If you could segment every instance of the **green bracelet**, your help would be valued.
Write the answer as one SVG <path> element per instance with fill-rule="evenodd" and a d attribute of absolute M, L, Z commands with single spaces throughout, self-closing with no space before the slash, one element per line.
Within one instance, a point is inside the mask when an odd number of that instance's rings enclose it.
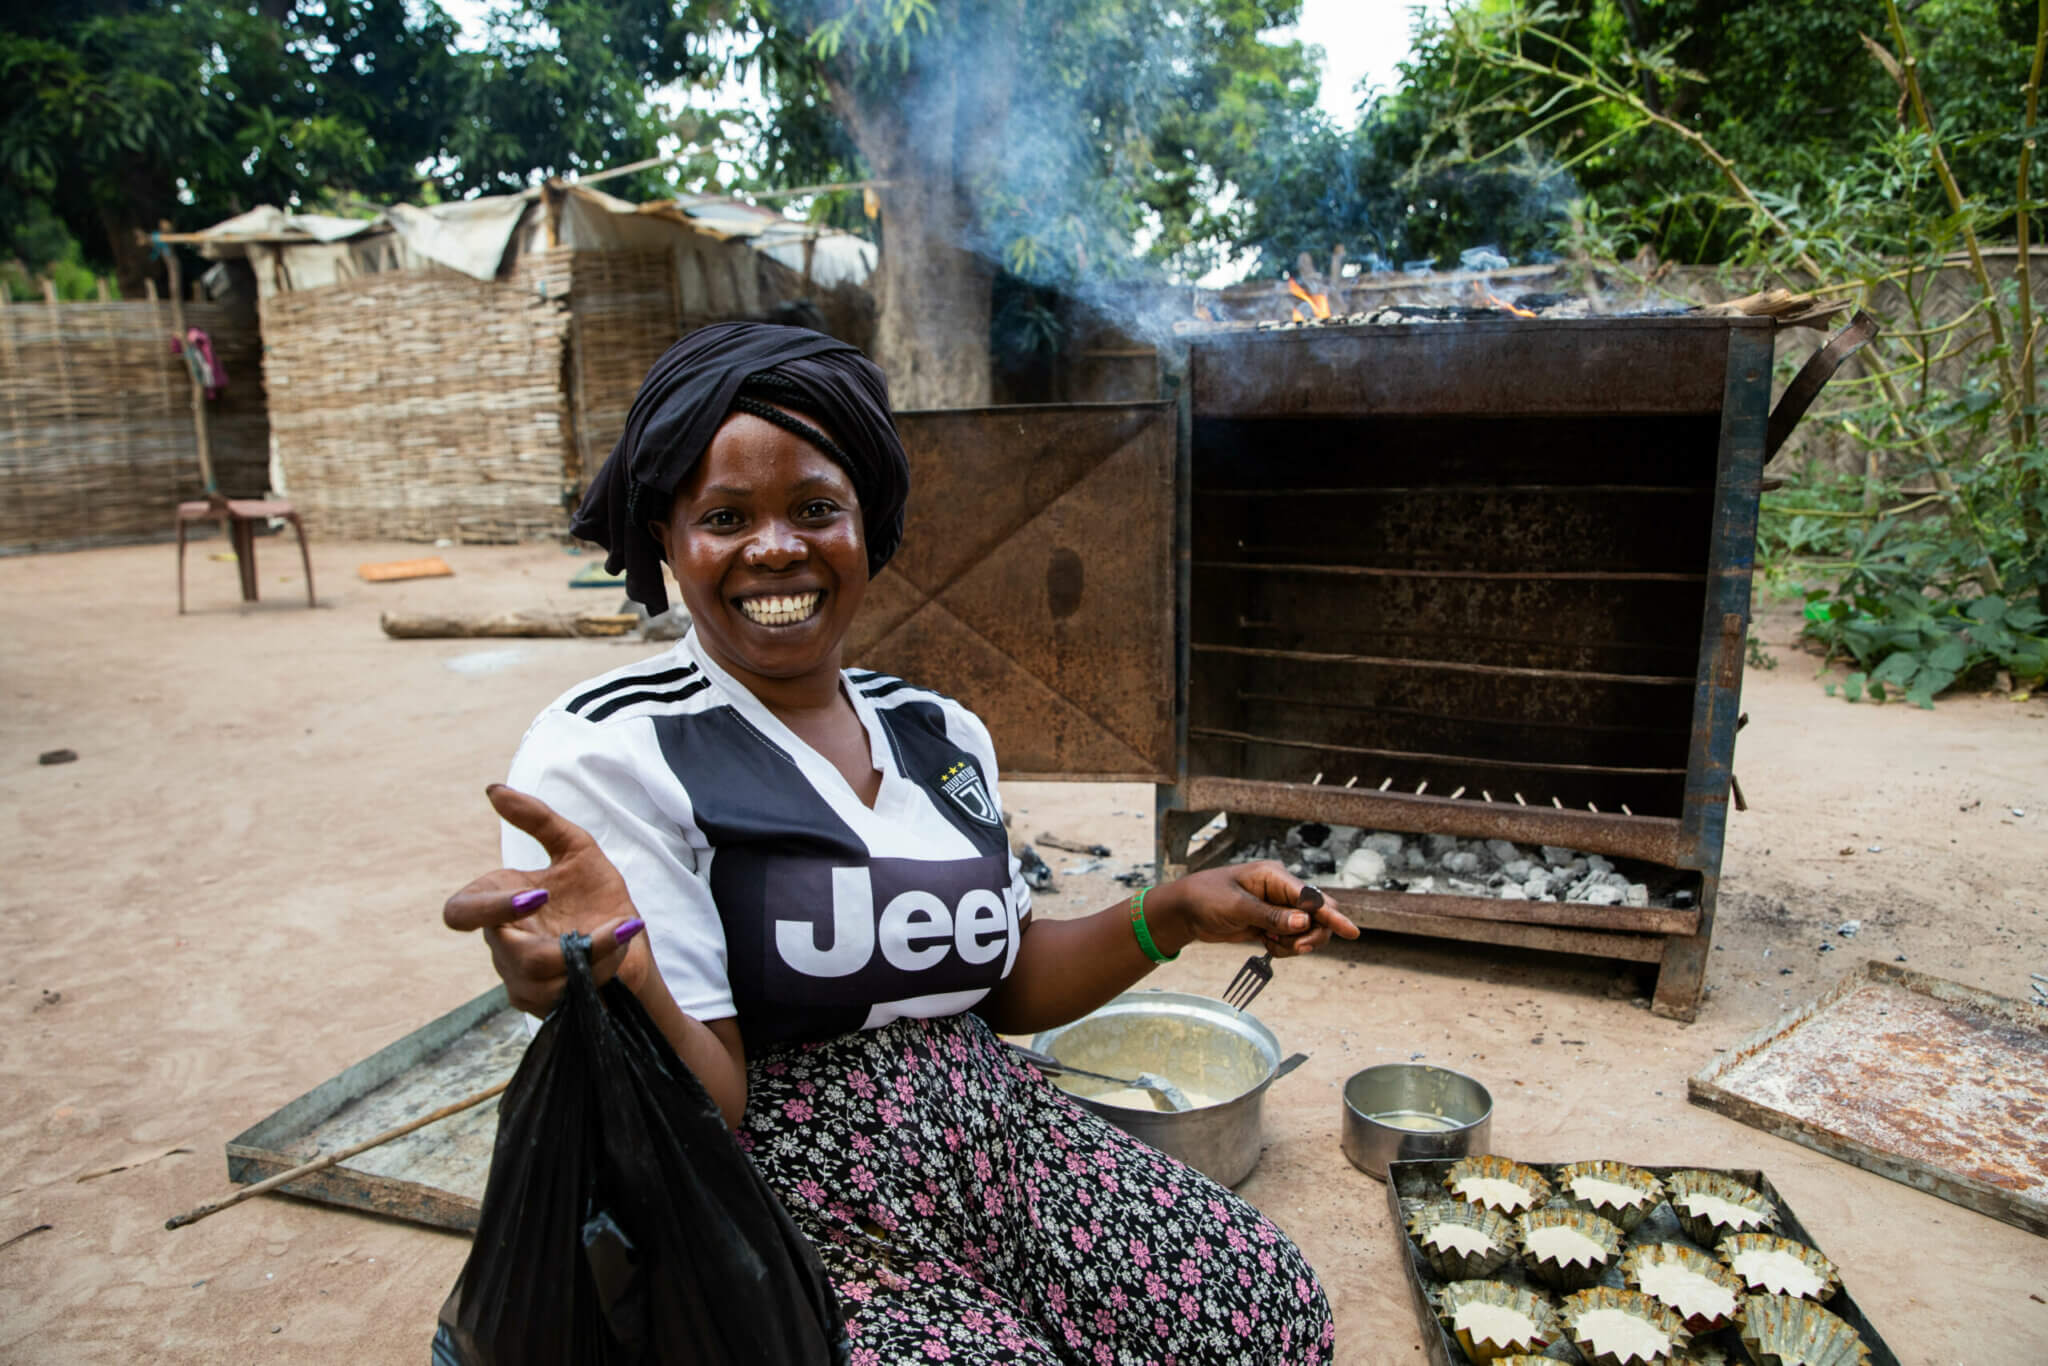
<path fill-rule="evenodd" d="M 1179 957 L 1178 953 L 1169 955 L 1162 952 L 1154 940 L 1144 916 L 1143 899 L 1153 887 L 1146 887 L 1138 891 L 1132 899 L 1131 925 L 1140 948 L 1155 965 L 1173 961 Z"/>

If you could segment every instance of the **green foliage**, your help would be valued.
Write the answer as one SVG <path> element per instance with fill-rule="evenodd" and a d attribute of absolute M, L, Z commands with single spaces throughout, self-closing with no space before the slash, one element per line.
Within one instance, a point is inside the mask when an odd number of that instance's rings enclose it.
<path fill-rule="evenodd" d="M 1561 230 L 1560 246 L 1599 261 L 1625 260 L 1641 248 L 1718 258 L 1745 279 L 1810 289 L 1817 281 L 1878 315 L 1885 331 L 1856 372 L 1838 376 L 1808 428 L 1830 424 L 1872 455 L 1858 479 L 1809 467 L 1764 501 L 1758 540 L 1765 582 L 1805 598 L 1807 637 L 1855 670 L 1829 690 L 1854 700 L 1900 696 L 1925 706 L 1944 689 L 2003 670 L 2024 685 L 2048 672 L 2038 600 L 2048 585 L 2048 462 L 2039 428 L 2042 324 L 2018 284 L 1976 264 L 1979 245 L 2039 214 L 2038 189 L 2018 187 L 2029 63 L 2048 48 L 2048 22 L 2017 24 L 2018 8 L 1985 0 L 1927 0 L 1907 15 L 1890 0 L 1833 7 L 1689 2 L 1662 6 L 1593 4 L 1579 12 L 1544 3 L 1490 3 L 1456 9 L 1447 28 L 1450 80 L 1466 101 L 1438 138 L 1452 163 L 1484 164 L 1511 150 L 1571 169 L 1584 189 Z M 1970 260 L 1968 298 L 1959 314 L 1950 303 L 1958 259 Z M 1670 28 L 1684 14 L 1698 27 Z"/>
<path fill-rule="evenodd" d="M 434 0 L 289 0 L 237 7 L 208 0 L 63 0 L 10 8 L 0 25 L 0 253 L 41 265 L 67 257 L 74 241 L 91 267 L 119 263 L 140 274 L 136 234 L 163 219 L 186 231 L 265 203 L 319 210 L 355 201 L 430 200 L 523 188 L 549 172 L 586 171 L 653 155 L 665 124 L 648 90 L 715 74 L 698 5 L 676 10 L 663 0 L 534 0 L 498 12 L 482 51 L 457 48 L 457 25 Z"/>

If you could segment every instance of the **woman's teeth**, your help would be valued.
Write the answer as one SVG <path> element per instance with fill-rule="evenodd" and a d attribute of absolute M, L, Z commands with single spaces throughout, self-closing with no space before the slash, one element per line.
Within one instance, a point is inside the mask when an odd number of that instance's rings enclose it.
<path fill-rule="evenodd" d="M 819 590 L 798 594 L 748 597 L 739 600 L 740 609 L 750 620 L 758 624 L 770 626 L 794 625 L 808 619 L 815 611 L 823 595 Z"/>

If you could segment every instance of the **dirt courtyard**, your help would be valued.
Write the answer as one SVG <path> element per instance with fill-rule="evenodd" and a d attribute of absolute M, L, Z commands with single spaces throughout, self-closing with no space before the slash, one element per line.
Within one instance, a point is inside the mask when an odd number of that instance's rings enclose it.
<path fill-rule="evenodd" d="M 468 1243 L 461 1237 L 286 1199 L 264 1198 L 173 1234 L 165 1217 L 226 1193 L 223 1142 L 287 1101 L 484 989 L 494 980 L 480 943 L 439 927 L 442 897 L 496 860 L 496 827 L 483 799 L 533 715 L 567 685 L 661 647 L 595 640 L 389 641 L 377 628 L 379 609 L 615 608 L 615 593 L 566 588 L 583 560 L 552 547 L 442 549 L 455 577 L 375 586 L 354 576 L 358 563 L 418 557 L 418 545 L 315 544 L 320 609 L 307 611 L 294 546 L 259 542 L 263 604 L 243 609 L 232 568 L 194 547 L 191 616 L 176 616 L 172 549 L 162 544 L 0 561 L 0 1079 L 0 1243 L 0 1270 L 0 1361 L 418 1362 Z M 1307 1063 L 1266 1098 L 1267 1152 L 1242 1192 L 1296 1238 L 1328 1286 L 1345 1364 L 1424 1360 L 1383 1187 L 1349 1167 L 1338 1148 L 1342 1080 L 1372 1062 L 1420 1057 L 1474 1073 L 1495 1092 L 1494 1149 L 1517 1158 L 1762 1167 L 1782 1191 L 1905 1363 L 2041 1360 L 2048 1333 L 2048 1247 L 2033 1236 L 1689 1105 L 1685 1079 L 1729 1046 L 1874 957 L 2016 998 L 2048 960 L 2048 702 L 1961 697 L 1930 713 L 1827 699 L 1807 657 L 1779 647 L 1780 668 L 1749 671 L 1737 768 L 1752 809 L 1732 817 L 1706 1007 L 1690 1026 L 1651 1016 L 1628 966 L 1379 935 L 1279 968 L 1255 1010 Z M 1151 792 L 1141 786 L 1010 784 L 1004 794 L 1020 835 L 1059 831 L 1112 845 L 1120 868 L 1150 857 Z M 1149 984 L 1219 995 L 1244 950 L 1198 945 Z M 1062 879 L 1039 913 L 1092 911 L 1123 894 L 1107 871 Z M 78 762 L 44 768 L 37 755 L 63 746 Z"/>

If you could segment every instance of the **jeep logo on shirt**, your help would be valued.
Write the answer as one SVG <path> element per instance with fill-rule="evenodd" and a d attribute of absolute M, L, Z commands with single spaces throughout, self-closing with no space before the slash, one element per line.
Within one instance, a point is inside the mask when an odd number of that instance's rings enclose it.
<path fill-rule="evenodd" d="M 778 860 L 764 879 L 771 932 L 763 946 L 764 984 L 771 999 L 825 1003 L 866 1004 L 995 985 L 1013 964 L 1020 936 L 1017 913 L 1007 898 L 1007 860 L 999 856 L 937 861 L 873 858 L 865 866 L 839 867 L 822 860 Z"/>

